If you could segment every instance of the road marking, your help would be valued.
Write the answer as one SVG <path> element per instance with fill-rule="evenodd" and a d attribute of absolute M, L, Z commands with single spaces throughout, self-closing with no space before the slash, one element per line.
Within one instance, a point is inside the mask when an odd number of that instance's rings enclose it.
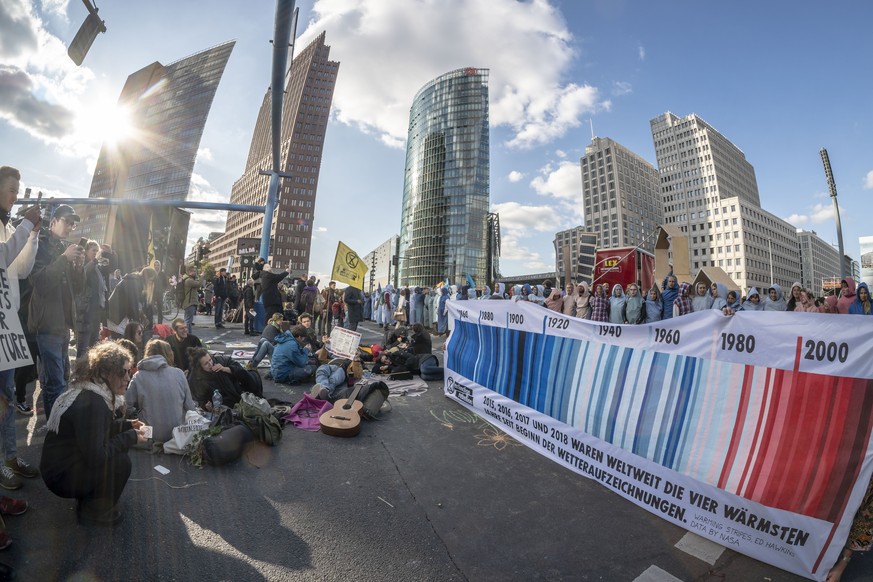
<path fill-rule="evenodd" d="M 675 547 L 711 565 L 715 564 L 726 548 L 710 540 L 689 532 L 675 544 Z"/>
<path fill-rule="evenodd" d="M 683 582 L 679 579 L 660 568 L 654 565 L 652 565 L 644 571 L 641 575 L 636 578 L 633 582 Z"/>

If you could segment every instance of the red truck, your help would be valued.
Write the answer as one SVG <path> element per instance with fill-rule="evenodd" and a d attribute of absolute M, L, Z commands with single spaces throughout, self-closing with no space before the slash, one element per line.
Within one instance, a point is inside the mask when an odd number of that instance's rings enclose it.
<path fill-rule="evenodd" d="M 609 293 L 615 284 L 620 284 L 624 290 L 628 284 L 639 281 L 641 285 L 641 290 L 644 294 L 654 283 L 654 255 L 644 250 L 634 247 L 624 247 L 609 249 L 597 249 L 596 254 L 596 260 L 594 270 L 593 284 L 608 284 Z"/>

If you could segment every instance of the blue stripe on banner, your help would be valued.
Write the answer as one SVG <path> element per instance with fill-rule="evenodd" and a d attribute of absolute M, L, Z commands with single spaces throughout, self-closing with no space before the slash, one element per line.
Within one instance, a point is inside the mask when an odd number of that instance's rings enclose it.
<path fill-rule="evenodd" d="M 604 439 L 611 443 L 614 441 L 616 423 L 618 416 L 618 410 L 623 398 L 625 385 L 626 384 L 630 361 L 634 353 L 634 349 L 626 348 L 623 352 L 617 373 L 612 400 L 606 415 L 606 424 L 604 432 Z"/>
<path fill-rule="evenodd" d="M 632 452 L 645 457 L 647 454 L 654 423 L 654 418 L 657 412 L 660 393 L 670 358 L 667 354 L 655 353 L 653 357 L 652 366 L 643 397 L 632 444 Z"/>
<path fill-rule="evenodd" d="M 694 384 L 696 358 L 687 357 L 685 360 L 679 384 L 679 391 L 675 408 L 666 428 L 668 433 L 661 461 L 662 465 L 672 468 L 675 460 L 676 451 L 691 399 L 691 394 Z"/>

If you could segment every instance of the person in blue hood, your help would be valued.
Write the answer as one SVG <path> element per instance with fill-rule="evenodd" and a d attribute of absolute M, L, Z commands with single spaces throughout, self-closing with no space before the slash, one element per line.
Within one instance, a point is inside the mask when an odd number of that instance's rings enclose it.
<path fill-rule="evenodd" d="M 784 298 L 781 286 L 775 283 L 774 282 L 768 292 L 768 297 L 765 298 L 763 302 L 763 311 L 786 311 L 787 305 L 787 300 Z"/>
<path fill-rule="evenodd" d="M 666 320 L 673 317 L 673 304 L 679 293 L 679 286 L 676 276 L 672 274 L 672 269 L 671 273 L 667 276 L 664 290 L 661 297 L 663 307 L 662 310 L 662 320 Z"/>
<path fill-rule="evenodd" d="M 309 364 L 310 352 L 303 346 L 308 342 L 307 330 L 301 325 L 296 325 L 291 330 L 275 335 L 275 346 L 271 360 L 271 372 L 275 382 L 286 383 L 295 383 L 311 378 L 315 371 L 315 366 Z"/>
<path fill-rule="evenodd" d="M 848 313 L 858 315 L 873 315 L 873 310 L 871 310 L 871 302 L 869 290 L 866 283 L 862 281 L 856 288 L 856 293 L 855 300 L 849 307 Z"/>
<path fill-rule="evenodd" d="M 758 289 L 755 287 L 751 287 L 748 293 L 746 301 L 743 302 L 741 306 L 741 310 L 746 311 L 763 311 L 763 305 L 760 301 L 760 295 Z"/>
<path fill-rule="evenodd" d="M 447 302 L 449 299 L 449 290 L 447 286 L 440 287 L 440 295 L 437 308 L 437 335 L 447 335 L 448 331 L 448 319 Z"/>

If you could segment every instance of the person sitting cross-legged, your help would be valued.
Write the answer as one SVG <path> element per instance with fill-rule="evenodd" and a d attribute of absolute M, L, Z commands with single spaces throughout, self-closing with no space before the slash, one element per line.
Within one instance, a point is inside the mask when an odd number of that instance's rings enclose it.
<path fill-rule="evenodd" d="M 275 382 L 286 383 L 295 383 L 311 378 L 315 370 L 314 366 L 309 364 L 310 358 L 309 350 L 304 347 L 308 341 L 308 334 L 306 328 L 301 325 L 296 325 L 291 330 L 278 334 L 275 339 L 276 344 L 271 359 L 271 372 Z"/>

